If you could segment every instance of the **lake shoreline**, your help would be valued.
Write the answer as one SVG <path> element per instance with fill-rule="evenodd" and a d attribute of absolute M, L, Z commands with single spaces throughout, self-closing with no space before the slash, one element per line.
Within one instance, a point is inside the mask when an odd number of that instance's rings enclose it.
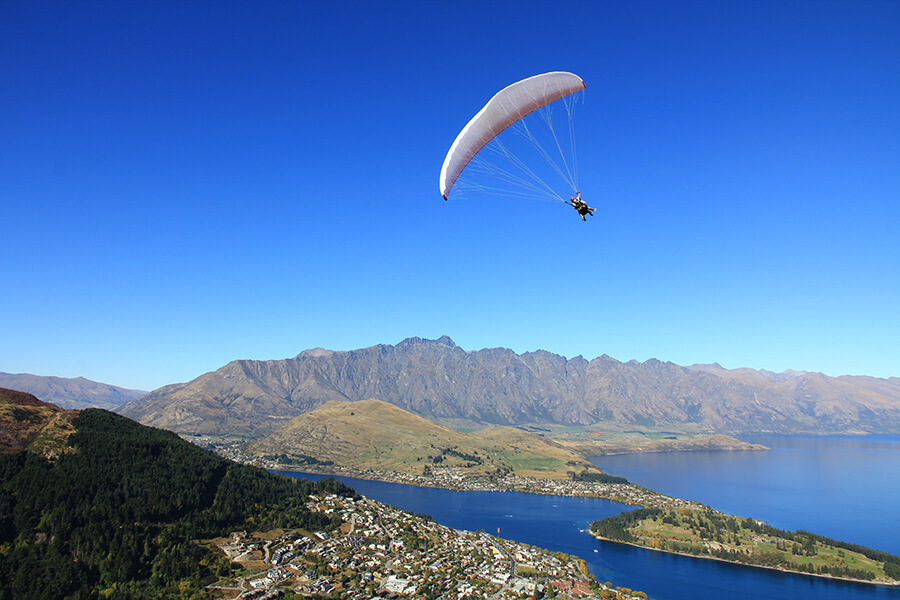
<path fill-rule="evenodd" d="M 463 492 L 470 491 L 493 492 L 516 492 L 569 497 L 589 497 L 613 501 L 628 506 L 654 508 L 662 506 L 705 507 L 699 503 L 675 498 L 632 484 L 599 484 L 603 485 L 627 485 L 652 494 L 654 501 L 646 503 L 628 502 L 599 493 L 595 495 L 583 493 L 563 493 L 555 491 L 541 491 L 534 489 L 470 488 L 463 486 L 456 487 L 437 485 L 432 482 L 416 482 L 407 480 L 411 477 L 399 473 L 397 478 L 384 477 L 385 474 L 370 471 L 366 473 L 338 472 L 334 469 L 309 469 L 301 471 L 294 468 L 284 468 L 288 465 L 279 465 L 277 471 L 301 474 L 307 473 L 330 476 L 339 476 L 373 481 Z M 749 564 L 710 556 L 704 556 L 669 550 L 663 550 L 633 543 L 610 539 L 585 530 L 589 535 L 603 542 L 609 542 L 676 555 L 780 572 L 795 575 L 805 575 L 835 581 L 861 583 L 892 588 L 900 587 L 900 581 L 892 583 L 840 577 L 830 575 L 791 570 L 783 568 Z M 555 487 L 564 482 L 553 480 L 533 480 L 542 481 Z"/>
<path fill-rule="evenodd" d="M 760 565 L 755 565 L 733 561 L 711 556 L 702 556 L 670 550 L 664 550 L 630 542 L 626 542 L 604 537 L 589 531 L 588 532 L 591 536 L 605 543 L 619 544 L 651 551 L 692 558 L 715 561 L 750 568 L 759 569 L 763 569 L 795 575 L 801 575 L 837 581 L 888 587 L 893 588 L 900 587 L 900 581 L 892 583 L 839 577 L 830 575 L 791 570 L 778 567 L 772 567 Z"/>
<path fill-rule="evenodd" d="M 890 498 L 896 487 L 877 475 L 897 470 L 900 436 L 853 438 L 769 436 L 750 440 L 772 448 L 771 452 L 630 453 L 604 464 L 600 455 L 595 462 L 601 469 L 679 498 L 695 498 L 730 514 L 754 515 L 781 528 L 820 532 L 833 539 L 843 539 L 898 554 L 891 524 L 883 519 L 895 516 Z M 727 560 L 684 561 L 683 557 L 700 558 L 684 552 L 665 557 L 633 544 L 606 544 L 594 536 L 585 535 L 592 521 L 631 511 L 629 505 L 595 503 L 589 498 L 554 499 L 549 495 L 533 493 L 504 495 L 484 494 L 461 495 L 445 486 L 400 485 L 366 474 L 357 481 L 346 480 L 347 485 L 359 485 L 361 493 L 417 513 L 431 514 L 441 522 L 460 529 L 493 531 L 502 524 L 504 537 L 583 557 L 598 580 L 608 579 L 663 600 L 733 597 L 737 600 L 784 597 L 813 597 L 825 600 L 889 600 L 899 592 L 895 584 L 777 569 L 731 569 Z M 865 490 L 867 510 L 859 515 L 878 518 L 880 537 L 861 537 L 868 522 L 853 518 L 853 530 L 843 527 L 848 507 L 858 507 L 859 490 Z M 776 485 L 779 494 L 771 506 L 760 500 L 758 484 Z M 789 493 L 801 499 L 802 513 L 780 499 Z M 325 474 L 309 473 L 308 477 L 361 475 L 338 471 Z M 847 481 L 854 481 L 852 498 L 841 494 Z M 282 465 L 293 472 L 318 470 L 296 465 Z M 818 511 L 816 497 L 826 508 L 807 519 L 809 511 Z M 838 505 L 844 509 L 825 520 L 820 515 L 831 515 Z M 826 463 L 829 468 L 824 473 L 814 467 Z"/>
<path fill-rule="evenodd" d="M 367 470 L 363 472 L 347 468 L 306 468 L 301 470 L 295 465 L 275 465 L 265 467 L 270 470 L 297 473 L 337 476 L 453 491 L 512 492 L 579 498 L 593 498 L 606 500 L 637 508 L 706 508 L 701 503 L 669 496 L 632 483 L 608 483 L 507 476 L 494 481 L 481 477 L 460 477 L 449 479 L 422 476 L 386 471 Z"/>

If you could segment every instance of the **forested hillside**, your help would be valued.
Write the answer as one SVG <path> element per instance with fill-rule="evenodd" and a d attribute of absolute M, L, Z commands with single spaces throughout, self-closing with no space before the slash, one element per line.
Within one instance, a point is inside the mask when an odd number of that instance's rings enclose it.
<path fill-rule="evenodd" d="M 184 441 L 171 432 L 149 428 L 98 408 L 81 411 L 72 423 L 76 431 L 67 440 L 74 451 L 62 454 L 55 462 L 28 451 L 0 455 L 0 600 L 78 598 L 203 598 L 209 596 L 203 586 L 233 567 L 224 557 L 197 544 L 195 540 L 224 535 L 234 530 L 285 527 L 329 530 L 337 525 L 337 520 L 304 508 L 308 494 L 326 491 L 356 497 L 355 491 L 331 479 L 315 482 L 291 479 L 224 459 Z"/>

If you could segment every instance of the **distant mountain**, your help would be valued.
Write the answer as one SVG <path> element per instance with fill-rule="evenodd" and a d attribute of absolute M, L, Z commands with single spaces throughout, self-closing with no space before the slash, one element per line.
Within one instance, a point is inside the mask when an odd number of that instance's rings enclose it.
<path fill-rule="evenodd" d="M 379 345 L 352 351 L 308 350 L 291 359 L 262 361 L 238 360 L 186 383 L 163 387 L 121 406 L 119 412 L 144 423 L 186 433 L 231 434 L 258 437 L 274 431 L 286 421 L 331 401 L 383 400 L 446 427 L 514 426 L 554 424 L 697 433 L 900 433 L 900 378 L 830 377 L 815 373 L 789 372 L 778 374 L 748 369 L 726 370 L 715 364 L 686 367 L 656 360 L 621 362 L 605 355 L 589 361 L 579 356 L 571 359 L 541 350 L 522 354 L 502 348 L 465 351 L 445 336 L 437 340 L 409 338 L 396 345 Z"/>
<path fill-rule="evenodd" d="M 0 372 L 0 386 L 30 393 L 45 401 L 50 402 L 67 409 L 78 409 L 94 407 L 112 409 L 127 401 L 148 393 L 144 391 L 127 389 L 82 378 L 68 378 L 27 374 L 13 374 Z"/>
<path fill-rule="evenodd" d="M 391 404 L 376 400 L 364 400 L 356 402 L 331 402 L 293 419 L 274 433 L 248 444 L 247 451 L 253 455 L 303 463 L 322 463 L 361 469 L 382 469 L 421 475 L 426 468 L 441 467 L 459 467 L 480 475 L 513 473 L 523 476 L 564 480 L 568 472 L 600 474 L 599 470 L 569 447 L 515 428 L 496 426 L 468 434 L 437 425 Z"/>

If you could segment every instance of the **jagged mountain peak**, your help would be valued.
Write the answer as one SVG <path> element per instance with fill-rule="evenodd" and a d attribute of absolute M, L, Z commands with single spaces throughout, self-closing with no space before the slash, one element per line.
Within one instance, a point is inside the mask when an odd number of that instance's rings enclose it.
<path fill-rule="evenodd" d="M 702 371 L 721 371 L 726 370 L 718 362 L 714 362 L 712 363 L 696 363 L 691 365 L 686 368 L 693 370 Z"/>
<path fill-rule="evenodd" d="M 266 361 L 241 360 L 184 384 L 159 389 L 122 407 L 121 413 L 151 425 L 186 433 L 265 435 L 289 419 L 332 401 L 382 400 L 442 425 L 458 428 L 509 425 L 556 424 L 570 426 L 608 425 L 617 427 L 708 433 L 773 432 L 900 432 L 900 381 L 870 378 L 843 378 L 779 375 L 774 377 L 749 369 L 718 369 L 707 366 L 684 367 L 655 359 L 623 363 L 606 355 L 588 361 L 580 355 L 570 359 L 545 351 L 518 353 L 505 347 L 466 351 L 445 336 L 435 340 L 410 337 L 393 346 L 381 344 L 356 350 L 337 352 L 316 349 L 302 352 L 293 359 Z"/>
<path fill-rule="evenodd" d="M 453 340 L 447 335 L 442 335 L 440 338 L 433 340 L 417 337 L 408 337 L 397 344 L 397 347 L 402 347 L 423 345 L 430 346 L 437 345 L 455 348 L 458 347 Z"/>
<path fill-rule="evenodd" d="M 317 347 L 312 349 L 308 349 L 303 351 L 294 358 L 307 357 L 320 358 L 324 357 L 328 357 L 334 354 L 335 351 L 327 349 L 321 347 Z"/>

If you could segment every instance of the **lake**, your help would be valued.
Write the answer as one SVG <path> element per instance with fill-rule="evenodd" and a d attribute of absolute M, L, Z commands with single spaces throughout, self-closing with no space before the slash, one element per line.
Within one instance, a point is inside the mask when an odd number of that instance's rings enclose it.
<path fill-rule="evenodd" d="M 756 437 L 746 439 L 774 448 L 768 452 L 638 454 L 598 457 L 593 461 L 611 473 L 658 491 L 703 502 L 723 511 L 767 520 L 774 526 L 791 530 L 803 529 L 898 554 L 897 492 L 900 485 L 900 436 L 854 437 Z M 605 500 L 545 496 L 513 492 L 461 492 L 339 477 L 367 497 L 413 512 L 429 514 L 442 524 L 458 529 L 486 531 L 506 538 L 576 555 L 586 560 L 597 580 L 644 591 L 657 600 L 800 598 L 865 600 L 900 597 L 899 588 L 848 583 L 649 551 L 618 544 L 599 542 L 583 531 L 594 521 L 632 508 Z M 291 476 L 317 478 L 322 476 L 285 473 Z"/>
<path fill-rule="evenodd" d="M 790 530 L 804 529 L 835 539 L 860 544 L 900 556 L 900 441 L 900 436 L 774 436 L 754 435 L 740 438 L 772 449 L 765 452 L 703 452 L 638 454 L 597 457 L 592 461 L 604 470 L 638 484 L 672 496 L 699 501 L 723 512 L 765 520 L 775 527 Z"/>

